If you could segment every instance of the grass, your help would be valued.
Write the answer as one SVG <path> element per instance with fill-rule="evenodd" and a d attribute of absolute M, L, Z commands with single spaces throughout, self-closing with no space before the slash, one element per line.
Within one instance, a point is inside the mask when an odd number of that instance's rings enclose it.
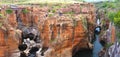
<path fill-rule="evenodd" d="M 64 4 L 68 3 L 72 3 L 81 2 L 83 0 L 51 0 L 53 1 L 49 0 L 17 0 L 19 1 L 9 0 L 10 1 L 6 0 L 2 0 L 1 2 L 0 0 L 0 4 L 26 4 L 39 3 L 66 3 Z"/>

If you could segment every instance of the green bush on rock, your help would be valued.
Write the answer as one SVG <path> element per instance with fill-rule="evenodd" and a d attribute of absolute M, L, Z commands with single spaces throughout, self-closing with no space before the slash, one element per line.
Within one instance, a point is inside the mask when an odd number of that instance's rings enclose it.
<path fill-rule="evenodd" d="M 107 15 L 109 18 L 112 23 L 114 21 L 114 17 L 116 13 L 114 12 L 108 12 Z"/>
<path fill-rule="evenodd" d="M 7 14 L 11 14 L 13 12 L 12 9 L 7 9 L 6 12 Z"/>
<path fill-rule="evenodd" d="M 108 43 L 104 46 L 107 48 L 108 48 L 114 44 L 112 43 Z"/>
<path fill-rule="evenodd" d="M 120 11 L 116 13 L 114 19 L 114 24 L 118 27 L 120 28 Z"/>
<path fill-rule="evenodd" d="M 28 11 L 27 9 L 23 9 L 22 11 L 24 14 L 29 12 Z"/>
<path fill-rule="evenodd" d="M 119 11 L 115 14 L 114 19 L 114 23 L 116 27 L 117 32 L 116 35 L 118 39 L 118 42 L 120 42 L 120 11 Z"/>

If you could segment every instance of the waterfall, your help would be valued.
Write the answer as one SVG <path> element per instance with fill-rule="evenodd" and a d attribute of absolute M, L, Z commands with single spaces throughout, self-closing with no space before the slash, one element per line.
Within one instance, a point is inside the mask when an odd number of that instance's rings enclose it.
<path fill-rule="evenodd" d="M 98 20 L 96 22 L 98 26 L 95 28 L 95 37 L 96 39 L 94 43 L 92 44 L 94 44 L 93 51 L 93 57 L 99 57 L 99 52 L 101 51 L 102 47 L 102 46 L 99 41 L 99 34 L 101 30 L 101 27 L 99 26 L 100 24 L 100 19 L 96 19 Z"/>
<path fill-rule="evenodd" d="M 97 19 L 97 25 L 100 25 L 100 19 Z"/>

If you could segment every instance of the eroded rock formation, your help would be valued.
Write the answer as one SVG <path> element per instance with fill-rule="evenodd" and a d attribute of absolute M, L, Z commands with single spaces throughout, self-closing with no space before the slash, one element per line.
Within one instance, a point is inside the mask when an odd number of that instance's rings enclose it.
<path fill-rule="evenodd" d="M 95 20 L 95 12 L 94 5 L 93 5 L 89 3 L 76 3 L 74 4 L 66 5 L 66 7 L 63 7 L 59 5 L 58 9 L 56 5 L 55 4 L 56 8 L 51 6 L 47 7 L 46 5 L 46 7 L 32 6 L 24 6 L 26 7 L 17 6 L 17 8 L 13 9 L 12 7 L 12 13 L 8 14 L 6 13 L 4 16 L 8 17 L 3 20 L 8 22 L 9 23 L 4 23 L 3 27 L 7 30 L 5 31 L 10 33 L 7 34 L 12 37 L 15 41 L 17 43 L 19 43 L 19 38 L 21 38 L 21 32 L 23 28 L 31 26 L 38 28 L 38 29 L 40 33 L 40 39 L 41 39 L 43 44 L 42 45 L 43 47 L 47 47 L 50 48 L 46 51 L 45 52 L 45 57 L 71 57 L 75 54 L 74 53 L 82 49 L 88 49 L 92 48 L 91 41 L 91 40 L 94 36 Z M 0 38 L 0 41 L 4 41 L 4 38 Z M 3 10 L 5 14 L 5 10 L 7 9 L 9 8 L 6 8 Z M 0 31 L 1 35 L 2 35 L 1 29 Z M 17 35 L 17 36 L 14 35 L 18 34 Z M 11 29 L 13 30 L 10 30 Z"/>

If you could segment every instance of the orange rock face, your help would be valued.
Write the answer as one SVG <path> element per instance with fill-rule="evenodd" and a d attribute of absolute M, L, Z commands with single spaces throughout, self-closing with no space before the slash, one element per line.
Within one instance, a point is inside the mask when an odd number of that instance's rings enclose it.
<path fill-rule="evenodd" d="M 20 17 L 22 20 L 23 24 L 27 26 L 28 24 L 29 26 L 29 23 L 31 19 L 30 20 L 31 15 L 30 17 L 28 13 L 22 13 L 21 12 Z M 28 16 L 29 16 L 29 17 L 28 18 Z"/>
<path fill-rule="evenodd" d="M 89 48 L 87 44 L 91 42 L 87 39 L 93 37 L 93 28 L 95 27 L 94 23 L 95 21 L 95 17 L 94 6 L 88 3 L 79 4 L 78 2 L 78 4 L 74 4 L 70 5 L 65 8 L 58 8 L 55 13 L 54 13 L 48 10 L 55 10 L 48 7 L 25 7 L 28 11 L 27 13 L 23 13 L 22 11 L 19 12 L 19 16 L 22 21 L 22 24 L 26 27 L 28 27 L 32 25 L 37 27 L 39 29 L 42 42 L 43 42 L 43 47 L 47 47 L 51 48 L 47 50 L 45 56 L 48 57 L 72 57 L 73 54 L 71 53 L 74 53 L 83 48 Z M 10 45 L 15 47 L 14 49 L 16 49 L 16 46 L 18 44 L 15 37 L 18 24 L 16 20 L 17 17 L 14 15 L 18 15 L 14 13 L 8 15 L 8 19 L 10 26 L 8 30 L 8 36 L 9 40 L 7 41 L 12 42 L 7 45 L 11 46 Z M 5 36 L 4 35 L 0 30 L 0 37 L 1 35 L 0 43 L 4 43 L 4 38 L 1 38 Z M 62 15 L 60 17 L 59 14 L 59 9 L 61 13 L 62 11 Z M 12 41 L 17 42 L 12 45 L 13 43 Z M 91 36 L 86 35 L 89 33 Z M 13 28 L 13 30 L 10 30 L 10 28 Z M 82 8 L 83 7 L 85 8 Z"/>
<path fill-rule="evenodd" d="M 3 45 L 5 45 L 5 37 L 4 32 L 1 28 L 0 31 L 0 46 Z"/>
<path fill-rule="evenodd" d="M 111 37 L 111 42 L 114 43 L 115 41 L 116 36 L 115 35 L 115 28 L 116 27 L 112 26 Z"/>
<path fill-rule="evenodd" d="M 14 13 L 12 13 L 8 15 L 8 21 L 11 26 L 15 28 L 16 27 L 17 27 L 16 14 Z"/>

